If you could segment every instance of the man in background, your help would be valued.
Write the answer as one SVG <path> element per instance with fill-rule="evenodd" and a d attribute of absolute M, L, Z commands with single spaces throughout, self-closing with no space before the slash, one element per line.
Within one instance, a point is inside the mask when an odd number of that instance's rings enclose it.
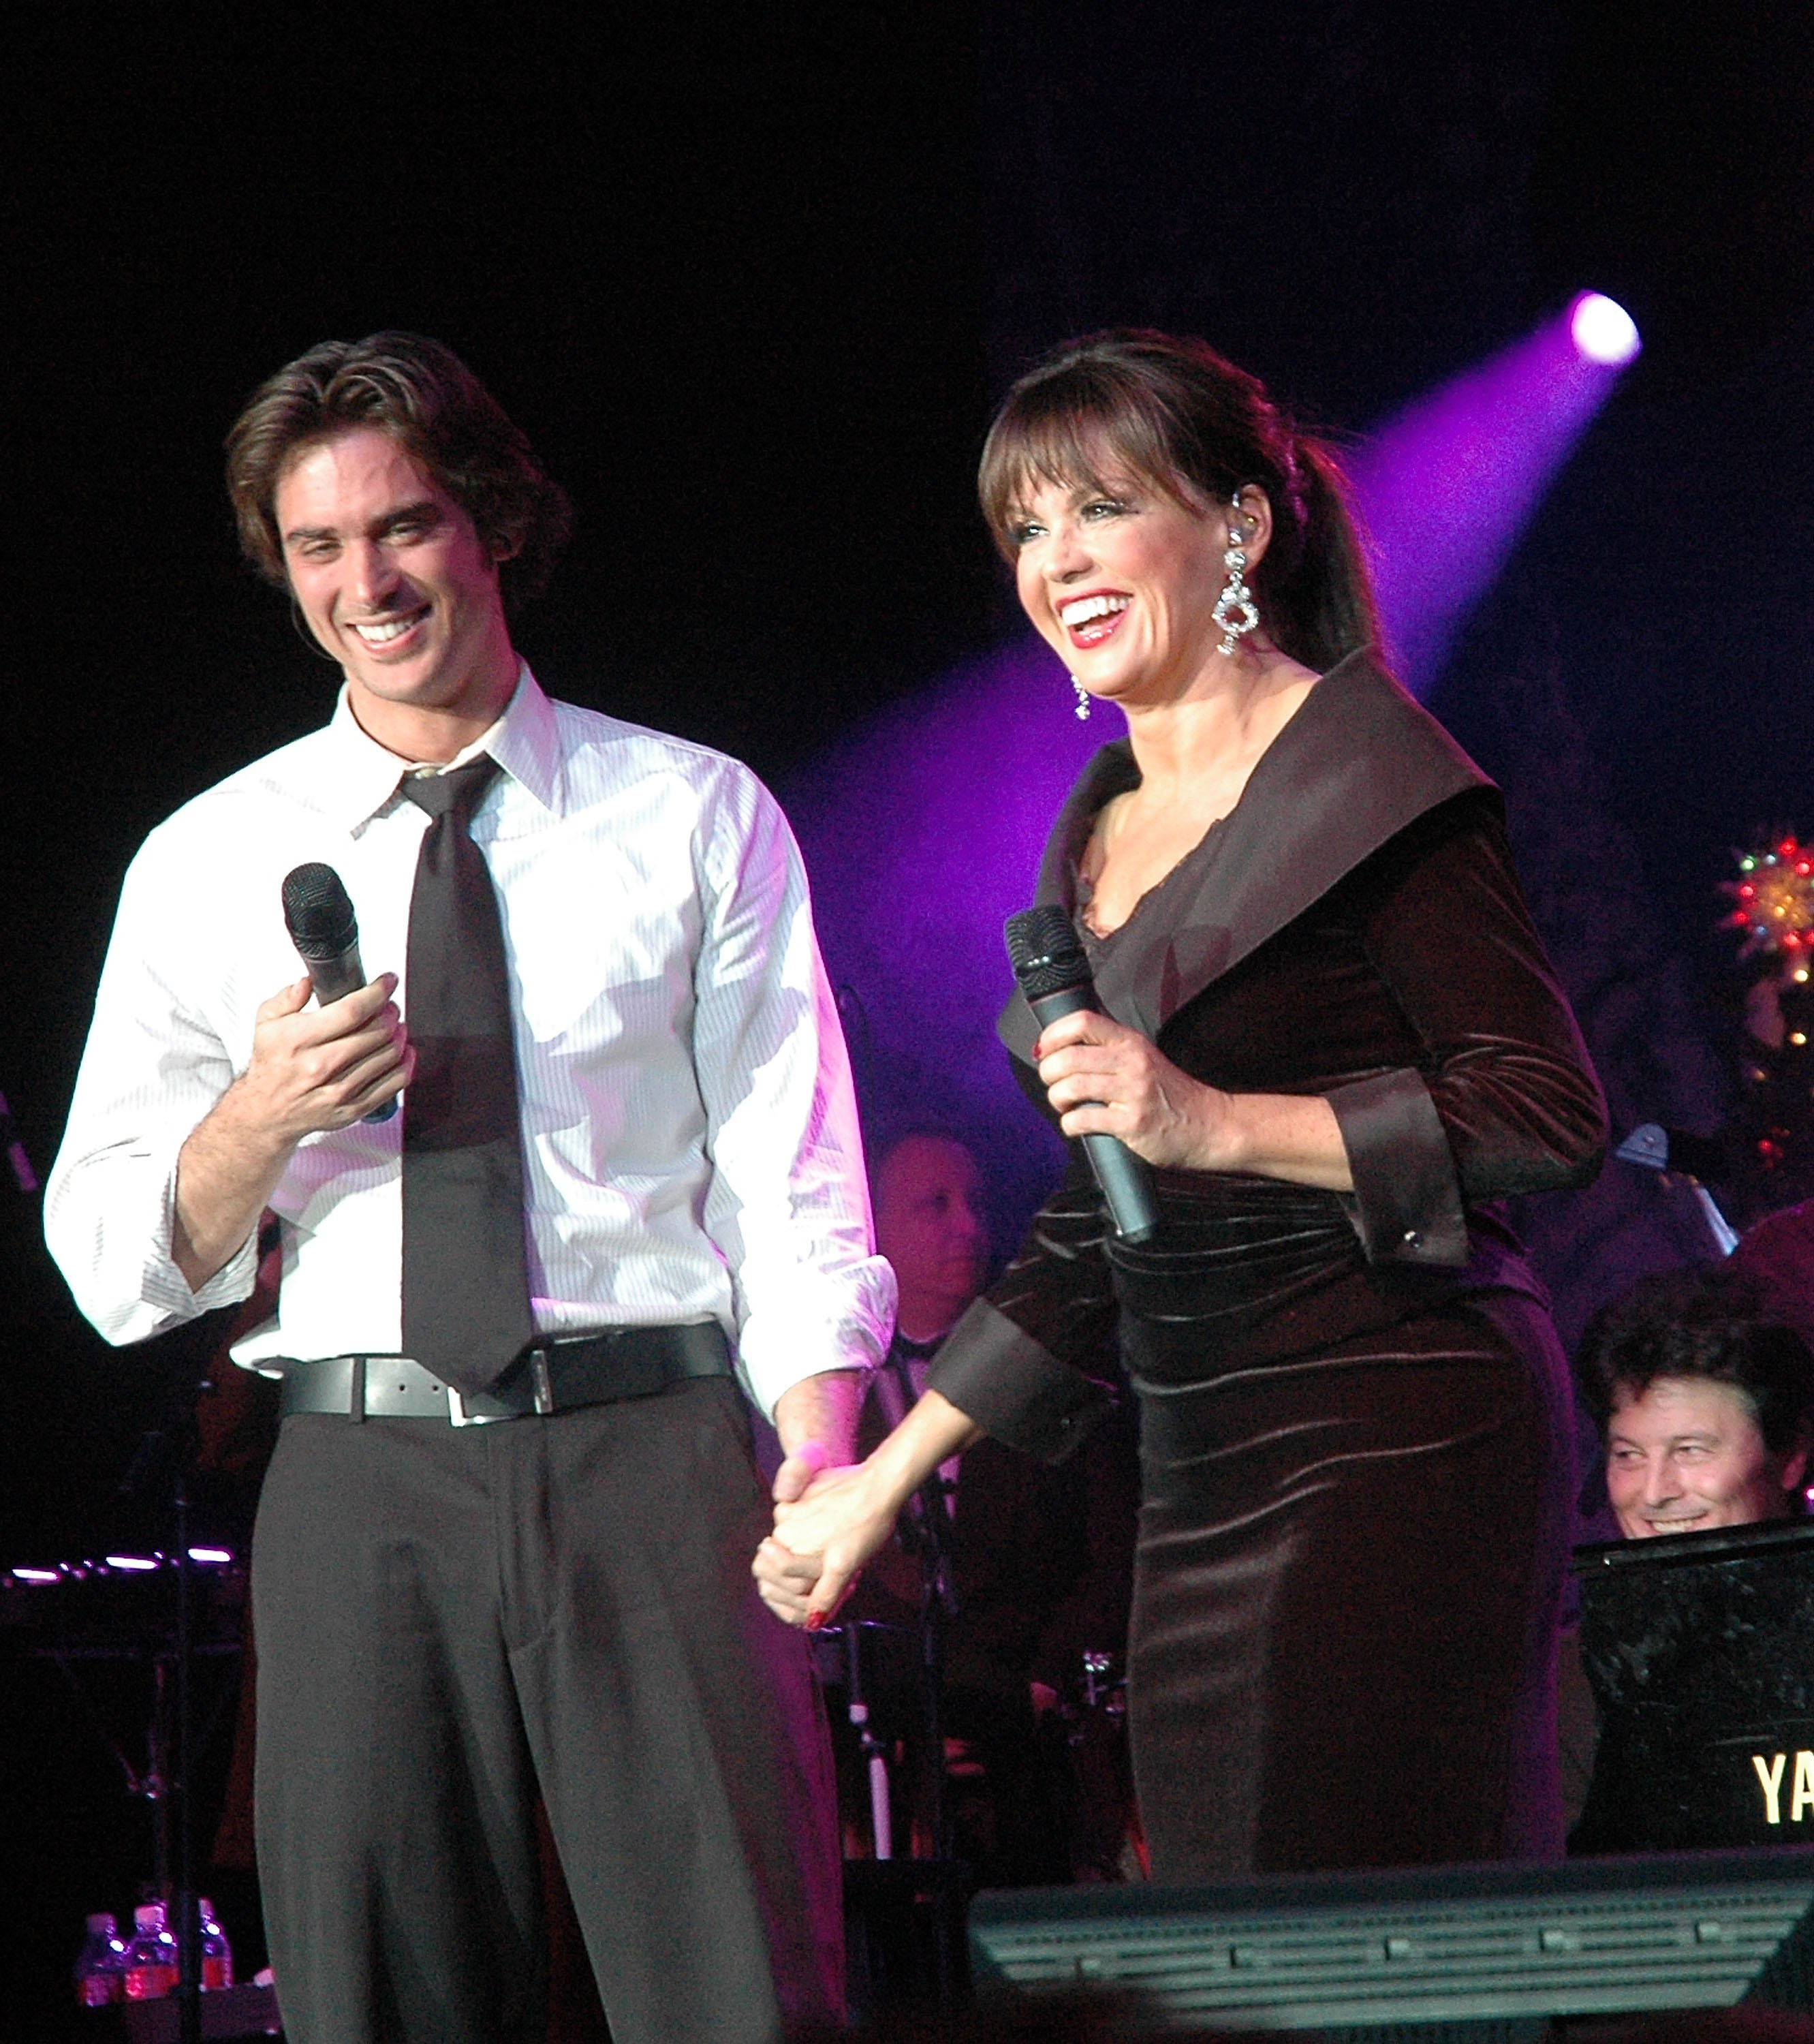
<path fill-rule="evenodd" d="M 1801 1516 L 1814 1406 L 1814 1353 L 1754 1278 L 1730 1266 L 1671 1272 L 1646 1279 L 1597 1314 L 1589 1325 L 1574 1362 L 1578 1389 L 1604 1443 L 1608 1500 L 1622 1535 L 1637 1540 Z M 1571 1831 L 1586 1809 L 1599 1742 L 1598 1716 L 1582 1662 L 1579 1631 L 1570 1626 L 1560 1636 L 1558 1672 L 1559 1731 L 1565 1816 Z"/>
<path fill-rule="evenodd" d="M 1593 1319 L 1576 1361 L 1578 1384 L 1605 1443 L 1608 1496 L 1622 1534 L 1632 1539 L 1801 1516 L 1814 1397 L 1814 1358 L 1806 1343 L 1744 1274 L 1728 1268 L 1672 1273 L 1645 1281 Z"/>

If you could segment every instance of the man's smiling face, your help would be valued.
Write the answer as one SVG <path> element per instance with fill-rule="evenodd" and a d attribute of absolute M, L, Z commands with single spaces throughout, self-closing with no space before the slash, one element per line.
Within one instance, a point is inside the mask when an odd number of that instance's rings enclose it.
<path fill-rule="evenodd" d="M 469 516 L 395 440 L 367 426 L 305 445 L 282 471 L 274 505 L 290 588 L 313 634 L 345 671 L 355 716 L 370 736 L 407 757 L 440 757 L 442 747 L 420 750 L 424 727 L 458 722 L 476 736 L 500 714 L 514 686 L 517 667 L 504 617 L 497 561 Z"/>
<path fill-rule="evenodd" d="M 1616 1399 L 1607 1431 L 1607 1479 L 1609 1501 L 1628 1539 L 1739 1525 L 1787 1516 L 1793 1508 L 1793 1494 L 1805 1473 L 1807 1452 L 1799 1447 L 1785 1456 L 1768 1450 L 1747 1398 L 1731 1385 L 1703 1377 L 1656 1377 L 1638 1397 L 1627 1390 Z"/>

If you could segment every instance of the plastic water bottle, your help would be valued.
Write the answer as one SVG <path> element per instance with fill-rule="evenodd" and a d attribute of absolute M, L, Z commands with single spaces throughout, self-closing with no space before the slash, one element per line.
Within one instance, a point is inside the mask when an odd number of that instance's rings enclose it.
<path fill-rule="evenodd" d="M 201 1934 L 201 1988 L 205 1992 L 231 1988 L 234 1984 L 233 1959 L 230 1942 L 214 1914 L 211 1901 L 205 1896 L 198 1900 L 198 1915 Z"/>
<path fill-rule="evenodd" d="M 163 1998 L 174 1992 L 179 1978 L 178 1954 L 175 1939 L 167 1927 L 166 1905 L 159 1900 L 139 1906 L 135 1911 L 135 1938 L 126 1950 L 125 1964 L 125 1998 L 129 2001 Z"/>
<path fill-rule="evenodd" d="M 123 2001 L 125 1996 L 126 1948 L 118 1936 L 116 1918 L 109 1912 L 90 1914 L 86 1919 L 86 1940 L 75 1964 L 74 1979 L 78 2005 L 86 2008 L 100 2008 Z"/>

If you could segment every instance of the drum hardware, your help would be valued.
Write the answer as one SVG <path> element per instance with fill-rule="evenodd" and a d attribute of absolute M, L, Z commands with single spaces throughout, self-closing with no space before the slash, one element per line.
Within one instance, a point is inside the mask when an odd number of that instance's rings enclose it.
<path fill-rule="evenodd" d="M 1126 1677 L 1117 1670 L 1115 1657 L 1105 1652 L 1086 1650 L 1080 1655 L 1083 1673 L 1083 1709 L 1099 1712 L 1117 1721 L 1125 1717 L 1126 1707 Z M 1076 1744 L 1084 1735 L 1080 1725 L 1071 1740 Z"/>
<path fill-rule="evenodd" d="M 1127 1681 L 1122 1658 L 1106 1651 L 1085 1650 L 1077 1658 L 1078 1674 L 1060 1690 L 1045 1746 L 1058 1787 L 1074 1880 L 1116 1884 L 1129 1877 L 1132 1862 L 1143 1863 L 1134 1806 L 1126 1732 Z"/>
<path fill-rule="evenodd" d="M 944 1723 L 945 1642 L 958 1606 L 949 1543 L 950 1509 L 942 1480 L 935 1470 L 911 1500 L 897 1528 L 901 1546 L 920 1563 L 919 1625 L 914 1629 L 857 1620 L 820 1631 L 821 1654 L 836 1650 L 842 1666 L 819 1662 L 822 1681 L 847 1685 L 846 1716 L 857 1736 L 869 1807 L 874 1863 L 846 1862 L 847 1912 L 851 1919 L 856 2000 L 870 2012 L 890 1998 L 871 2000 L 892 1969 L 886 1954 L 895 1934 L 918 1911 L 930 1948 L 929 1984 L 937 2005 L 955 2007 L 964 1959 L 963 1915 L 970 1876 L 952 1857 L 952 1813 L 945 1774 Z M 895 1642 L 912 1651 L 924 1768 L 926 1855 L 895 1858 L 888 1746 L 876 1735 L 871 1711 L 876 1689 L 876 1662 Z M 884 1928 L 883 1918 L 899 1919 L 893 1931 Z"/>
<path fill-rule="evenodd" d="M 184 1577 L 194 1577 L 205 1611 L 190 1615 L 190 1660 L 232 1661 L 239 1656 L 246 1586 L 244 1567 L 228 1547 L 198 1545 L 190 1548 L 187 1570 L 171 1554 L 157 1550 L 17 1566 L 0 1573 L 0 1636 L 10 1636 L 23 1657 L 53 1664 L 65 1682 L 83 1720 L 117 1770 L 128 1797 L 147 1803 L 151 1812 L 154 1891 L 168 1896 L 177 1870 L 174 1733 L 179 1684 L 174 1608 Z M 142 1766 L 136 1764 L 98 1704 L 85 1666 L 149 1662 L 152 1685 Z M 216 1694 L 194 1748 L 198 1754 L 209 1747 L 221 1725 L 232 1690 L 228 1683 Z"/>
<path fill-rule="evenodd" d="M 153 1759 L 146 1773 L 160 1785 L 154 1807 L 162 1885 L 169 1900 L 181 1964 L 175 2000 L 179 2044 L 200 2044 L 201 2035 L 201 1938 L 196 1885 L 193 1777 L 201 1746 L 197 1737 L 195 1686 L 201 1571 L 213 1566 L 200 1558 L 213 1551 L 190 1536 L 191 1487 L 198 1448 L 198 1404 L 213 1364 L 221 1327 L 213 1316 L 203 1316 L 171 1338 L 169 1366 L 151 1416 L 115 1495 L 136 1505 L 156 1501 L 159 1519 L 171 1528 L 168 1551 L 148 1556 L 115 1555 L 105 1565 L 121 1573 L 171 1581 L 173 1612 L 167 1643 L 155 1656 Z"/>
<path fill-rule="evenodd" d="M 1613 1152 L 1619 1161 L 1679 1178 L 1689 1185 L 1720 1255 L 1732 1256 L 1739 1239 L 1712 1195 L 1697 1174 L 1697 1170 L 1710 1170 L 1716 1166 L 1718 1147 L 1715 1142 L 1650 1123 L 1638 1126 Z"/>
<path fill-rule="evenodd" d="M 926 1815 L 933 1859 L 944 1862 L 953 1855 L 952 1822 L 945 1764 L 944 1704 L 945 1645 L 949 1630 L 960 1611 L 950 1543 L 951 1510 L 942 1475 L 936 1469 L 919 1488 L 903 1517 L 903 1543 L 920 1560 L 922 1581 L 920 1637 L 928 1806 Z M 946 1929 L 941 1923 L 939 1969 L 942 2001 L 945 2001 L 956 1977 L 957 1953 L 947 1948 Z"/>
<path fill-rule="evenodd" d="M 869 1796 L 873 1858 L 880 1862 L 893 1858 L 891 1789 L 887 1750 L 872 1729 L 863 1677 L 863 1625 L 852 1622 L 842 1627 L 846 1675 L 848 1720 L 857 1733 L 860 1754 L 867 1778 Z"/>

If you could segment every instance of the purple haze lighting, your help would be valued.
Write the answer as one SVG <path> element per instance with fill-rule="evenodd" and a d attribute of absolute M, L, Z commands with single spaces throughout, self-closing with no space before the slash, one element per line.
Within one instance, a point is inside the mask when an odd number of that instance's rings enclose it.
<path fill-rule="evenodd" d="M 1577 305 L 1482 364 L 1409 405 L 1371 434 L 1350 466 L 1367 538 L 1386 637 L 1402 679 L 1420 695 L 1434 682 L 1468 613 L 1500 574 L 1524 526 L 1617 379 L 1620 366 L 1585 357 L 1574 333 Z"/>
<path fill-rule="evenodd" d="M 1621 305 L 1601 293 L 1586 292 L 1577 298 L 1570 311 L 1570 333 L 1580 355 L 1590 362 L 1612 367 L 1624 367 L 1636 358 L 1643 346 L 1636 323 Z"/>
<path fill-rule="evenodd" d="M 1057 1147 L 1045 1145 L 993 1032 L 994 1016 L 1013 988 L 1000 936 L 1005 916 L 1032 903 L 1041 844 L 1066 791 L 1095 747 L 1124 734 L 1121 716 L 1103 707 L 1087 726 L 1077 720 L 1063 667 L 1044 645 L 1029 640 L 962 668 L 844 736 L 781 790 L 812 874 L 817 926 L 834 982 L 855 993 L 861 1017 L 846 1021 L 870 1116 L 975 1132 L 992 1178 L 1008 1197 L 1036 1198 L 1055 1181 Z"/>

